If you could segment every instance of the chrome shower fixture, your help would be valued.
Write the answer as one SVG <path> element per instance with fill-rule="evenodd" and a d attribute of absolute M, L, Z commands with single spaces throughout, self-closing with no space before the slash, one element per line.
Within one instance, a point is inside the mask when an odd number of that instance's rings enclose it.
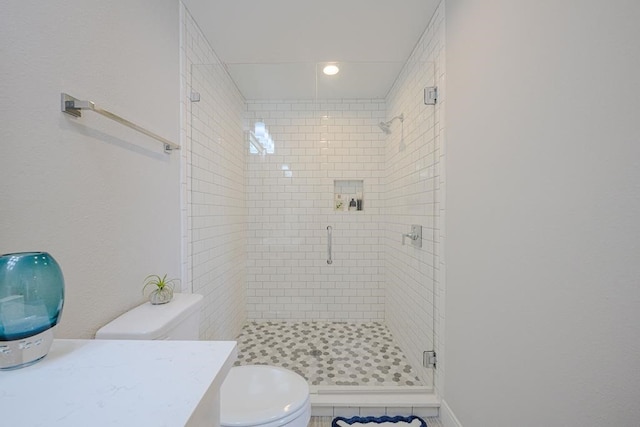
<path fill-rule="evenodd" d="M 379 125 L 380 129 L 386 134 L 389 135 L 391 132 L 390 128 L 388 123 L 384 122 L 380 122 Z"/>
<path fill-rule="evenodd" d="M 383 132 L 388 135 L 391 133 L 390 125 L 397 119 L 399 119 L 401 123 L 404 121 L 404 115 L 403 113 L 399 115 L 394 117 L 388 121 L 386 122 L 380 122 L 379 125 L 378 125 Z"/>

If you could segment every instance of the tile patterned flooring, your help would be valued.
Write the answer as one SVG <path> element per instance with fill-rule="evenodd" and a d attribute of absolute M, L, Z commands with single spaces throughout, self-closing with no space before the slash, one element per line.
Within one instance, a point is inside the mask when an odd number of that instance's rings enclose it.
<path fill-rule="evenodd" d="M 408 362 L 402 351 L 394 342 L 390 332 L 384 324 L 376 322 L 362 323 L 334 322 L 298 322 L 268 321 L 266 322 L 250 322 L 245 325 L 237 339 L 239 352 L 236 365 L 267 364 L 283 367 L 296 372 L 305 378 L 311 386 L 419 386 L 424 385 Z"/>

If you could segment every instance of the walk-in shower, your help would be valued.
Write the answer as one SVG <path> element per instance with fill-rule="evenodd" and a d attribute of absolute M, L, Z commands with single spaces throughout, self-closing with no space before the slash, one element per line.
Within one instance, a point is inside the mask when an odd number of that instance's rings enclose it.
<path fill-rule="evenodd" d="M 433 107 L 422 104 L 422 86 L 433 85 L 434 68 L 425 63 L 404 72 L 389 98 L 245 99 L 221 64 L 193 64 L 190 84 L 185 93 L 199 93 L 187 106 L 190 122 L 187 156 L 190 272 L 193 292 L 204 294 L 203 339 L 237 339 L 239 351 L 238 364 L 267 364 L 285 367 L 306 377 L 314 393 L 326 400 L 334 392 L 337 402 L 348 403 L 352 395 L 390 393 L 389 407 L 397 396 L 423 396 L 434 388 L 434 368 L 423 363 L 425 352 L 434 351 L 435 296 L 434 286 L 437 275 L 438 156 Z M 402 236 L 410 231 L 412 223 L 423 226 L 423 246 L 402 245 Z M 269 136 L 269 149 L 257 149 L 262 134 Z M 403 127 L 402 137 L 388 136 L 399 121 Z"/>

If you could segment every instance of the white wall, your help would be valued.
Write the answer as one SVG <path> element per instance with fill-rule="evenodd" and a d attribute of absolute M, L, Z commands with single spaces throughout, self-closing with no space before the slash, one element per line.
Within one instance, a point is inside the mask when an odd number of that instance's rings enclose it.
<path fill-rule="evenodd" d="M 447 5 L 447 291 L 445 400 L 464 426 L 573 426 L 596 425 L 637 426 L 640 419 L 638 376 L 640 361 L 640 252 L 637 241 L 640 234 L 640 134 L 638 76 L 640 65 L 640 4 L 632 1 L 551 1 L 533 2 L 448 0 Z"/>
<path fill-rule="evenodd" d="M 182 177 L 187 223 L 183 240 L 189 289 L 204 296 L 200 333 L 202 339 L 233 339 L 238 335 L 246 317 L 246 261 L 247 257 L 246 226 L 247 216 L 245 196 L 245 153 L 247 148 L 243 138 L 243 115 L 245 108 L 244 100 L 189 12 L 181 5 L 182 24 L 181 43 L 183 94 L 182 98 L 184 151 L 184 173 Z M 192 90 L 200 94 L 200 102 L 190 102 L 189 97 Z"/>
<path fill-rule="evenodd" d="M 55 2 L 4 1 L 0 7 L 0 111 L 2 151 L 0 158 L 0 253 L 33 250 L 49 251 L 60 262 L 66 281 L 66 301 L 57 337 L 89 338 L 101 326 L 126 310 L 142 302 L 141 287 L 145 275 L 166 273 L 171 277 L 180 277 L 179 155 L 165 155 L 160 143 L 90 112 L 77 120 L 60 112 L 60 92 L 66 92 L 81 99 L 88 99 L 169 139 L 177 141 L 179 117 L 178 16 L 178 4 L 173 0 L 93 1 L 64 0 Z"/>
<path fill-rule="evenodd" d="M 442 351 L 442 340 L 438 332 L 443 301 L 436 301 L 436 296 L 444 295 L 440 272 L 441 266 L 440 253 L 443 207 L 440 202 L 444 179 L 441 166 L 443 159 L 443 122 L 440 117 L 445 104 L 444 77 L 444 4 L 440 4 L 387 97 L 387 119 L 404 113 L 404 123 L 394 122 L 391 133 L 385 140 L 384 213 L 384 236 L 385 318 L 390 329 L 414 367 L 429 386 L 433 381 L 433 370 L 422 367 L 423 352 L 429 350 Z M 410 231 L 411 223 L 423 226 L 423 248 L 416 248 L 408 244 L 401 246 L 401 235 Z M 425 105 L 423 95 L 426 86 L 438 86 L 440 95 L 436 105 Z M 443 374 L 444 364 L 440 363 L 436 373 Z"/>
<path fill-rule="evenodd" d="M 264 120 L 275 143 L 274 154 L 247 154 L 248 246 L 248 315 L 250 319 L 329 320 L 350 320 L 365 321 L 382 320 L 384 315 L 381 258 L 380 216 L 382 203 L 383 134 L 377 125 L 384 117 L 384 102 L 379 100 L 337 100 L 320 102 L 306 101 L 249 101 L 247 107 L 247 129 L 252 128 L 257 120 Z M 334 180 L 363 180 L 363 211 L 345 212 L 334 210 Z M 327 226 L 333 226 L 333 264 L 327 265 Z M 244 148 L 250 153 L 247 141 Z"/>

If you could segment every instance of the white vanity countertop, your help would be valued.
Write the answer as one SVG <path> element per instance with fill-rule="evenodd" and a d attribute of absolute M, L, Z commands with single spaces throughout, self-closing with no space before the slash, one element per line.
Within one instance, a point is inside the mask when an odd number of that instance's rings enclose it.
<path fill-rule="evenodd" d="M 32 366 L 12 371 L 0 371 L 0 425 L 25 427 L 48 426 L 80 427 L 97 426 L 176 427 L 186 425 L 205 394 L 216 394 L 237 355 L 236 343 L 231 341 L 129 341 L 107 340 L 55 340 L 48 355 Z"/>

